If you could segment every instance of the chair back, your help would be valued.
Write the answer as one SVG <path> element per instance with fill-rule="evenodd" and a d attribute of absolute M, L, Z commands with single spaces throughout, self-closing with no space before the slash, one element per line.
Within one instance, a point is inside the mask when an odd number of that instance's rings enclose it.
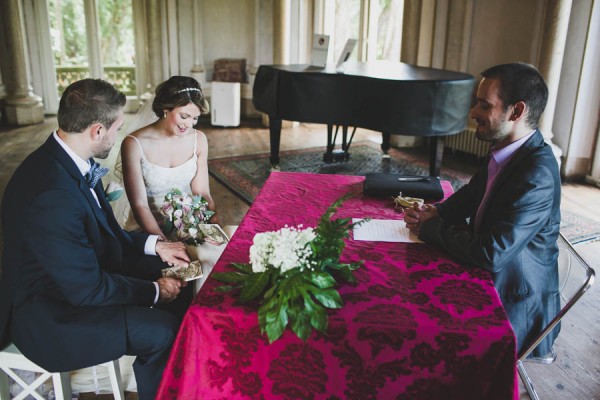
<path fill-rule="evenodd" d="M 9 376 L 19 386 L 23 389 L 13 400 L 21 400 L 32 397 L 38 400 L 46 400 L 38 391 L 42 384 L 51 379 L 55 397 L 54 398 L 58 400 L 71 400 L 72 396 L 71 380 L 69 372 L 58 372 L 52 373 L 39 366 L 25 357 L 13 343 L 11 343 L 4 348 L 0 348 L 0 400 L 9 399 L 10 397 Z M 119 359 L 97 365 L 107 368 L 112 390 L 114 400 L 122 400 L 125 398 L 120 370 Z M 34 381 L 30 383 L 26 382 L 15 370 L 26 371 L 31 371 L 38 374 Z M 95 369 L 98 366 L 94 366 L 94 380 L 96 380 Z M 97 389 L 96 394 L 100 394 Z"/>
<path fill-rule="evenodd" d="M 560 233 L 557 243 L 559 251 L 558 263 L 559 283 L 559 290 L 561 301 L 561 309 L 557 314 L 544 329 L 533 343 L 519 354 L 519 360 L 524 360 L 536 347 L 544 338 L 561 320 L 564 316 L 571 308 L 592 285 L 595 278 L 595 272 L 581 256 L 566 238 Z"/>
<path fill-rule="evenodd" d="M 559 280 L 559 289 L 561 300 L 561 308 L 564 308 L 571 300 L 579 297 L 589 289 L 593 283 L 595 278 L 595 272 L 579 254 L 567 239 L 561 234 L 557 242 L 559 250 L 558 266 Z"/>

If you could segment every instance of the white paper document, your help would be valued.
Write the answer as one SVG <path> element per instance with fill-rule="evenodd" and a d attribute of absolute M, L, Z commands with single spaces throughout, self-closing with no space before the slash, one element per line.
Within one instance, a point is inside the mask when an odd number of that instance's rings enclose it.
<path fill-rule="evenodd" d="M 419 243 L 423 243 L 418 237 L 408 230 L 404 221 L 402 220 L 377 220 L 373 219 L 354 228 L 353 232 L 354 236 L 354 240 L 365 241 L 401 242 Z M 363 220 L 359 218 L 353 218 L 353 222 L 357 222 Z"/>

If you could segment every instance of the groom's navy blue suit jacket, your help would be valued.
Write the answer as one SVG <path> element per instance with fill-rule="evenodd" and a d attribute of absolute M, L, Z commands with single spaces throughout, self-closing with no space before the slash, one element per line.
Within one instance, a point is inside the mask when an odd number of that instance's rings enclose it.
<path fill-rule="evenodd" d="M 125 353 L 126 341 L 125 305 L 151 306 L 157 293 L 152 281 L 129 277 L 128 266 L 144 257 L 143 248 L 148 235 L 143 233 L 127 233 L 119 227 L 107 202 L 101 182 L 94 188 L 103 209 L 98 206 L 80 170 L 51 135 L 42 146 L 26 158 L 15 172 L 6 189 L 2 204 L 2 223 L 4 239 L 0 285 L 0 337 L 2 345 L 11 339 L 29 359 L 51 371 L 67 371 L 92 365 L 118 358 Z"/>
<path fill-rule="evenodd" d="M 560 221 L 560 179 L 557 162 L 551 150 L 538 130 L 520 147 L 495 179 L 484 209 L 479 230 L 474 227 L 474 217 L 485 193 L 487 180 L 487 165 L 480 169 L 467 184 L 438 206 L 440 218 L 429 220 L 422 226 L 420 236 L 424 241 L 437 244 L 460 259 L 490 272 L 516 336 L 519 350 L 524 349 L 557 313 L 560 307 L 558 288 L 558 250 L 557 243 Z M 551 346 L 559 331 L 558 326 L 537 348 L 533 355 L 545 355 L 551 350 Z M 464 228 L 466 218 L 471 218 L 468 230 Z"/>

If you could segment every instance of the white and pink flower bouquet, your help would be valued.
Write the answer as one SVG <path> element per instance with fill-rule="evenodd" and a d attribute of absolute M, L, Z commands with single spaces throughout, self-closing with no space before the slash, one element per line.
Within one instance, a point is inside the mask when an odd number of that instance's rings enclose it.
<path fill-rule="evenodd" d="M 206 229 L 202 226 L 208 223 L 211 218 L 215 213 L 208 209 L 208 202 L 201 195 L 189 195 L 184 193 L 178 189 L 174 188 L 166 194 L 164 202 L 161 207 L 161 211 L 164 216 L 162 227 L 163 232 L 172 239 L 184 242 L 191 245 L 195 245 L 203 243 L 206 239 Z"/>

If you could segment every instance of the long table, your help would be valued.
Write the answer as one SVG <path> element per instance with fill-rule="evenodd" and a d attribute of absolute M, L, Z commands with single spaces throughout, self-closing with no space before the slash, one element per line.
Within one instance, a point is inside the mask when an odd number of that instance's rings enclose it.
<path fill-rule="evenodd" d="M 305 343 L 288 330 L 271 345 L 259 329 L 256 307 L 236 305 L 236 293 L 216 293 L 214 288 L 223 284 L 209 278 L 188 310 L 176 339 L 158 393 L 158 399 L 343 399 L 497 399 L 518 398 L 515 338 L 489 274 L 481 269 L 463 265 L 429 244 L 354 241 L 351 236 L 342 255 L 344 262 L 364 261 L 364 266 L 355 271 L 358 285 L 340 284 L 338 288 L 345 306 L 329 313 L 329 326 L 326 334 L 314 332 Z M 342 195 L 350 192 L 358 193 L 342 205 L 335 217 L 370 217 L 376 219 L 401 219 L 403 214 L 395 210 L 391 199 L 374 199 L 362 195 L 363 176 L 351 176 L 272 172 L 214 269 L 219 272 L 230 270 L 230 262 L 249 262 L 249 249 L 256 233 L 297 225 L 314 226 L 327 207 Z M 446 196 L 453 192 L 448 182 L 442 182 Z"/>

